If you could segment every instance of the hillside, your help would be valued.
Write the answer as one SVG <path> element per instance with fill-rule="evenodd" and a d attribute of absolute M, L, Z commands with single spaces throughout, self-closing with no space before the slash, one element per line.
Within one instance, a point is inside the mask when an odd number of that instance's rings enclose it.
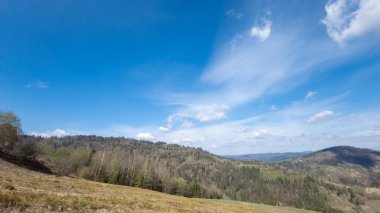
<path fill-rule="evenodd" d="M 347 146 L 340 146 L 336 147 L 333 147 L 321 150 L 314 153 L 305 157 L 304 160 L 314 161 L 323 164 L 337 165 L 340 164 L 347 164 L 358 165 L 371 170 L 375 172 L 380 172 L 380 152 L 378 151 Z"/>
<path fill-rule="evenodd" d="M 37 158 L 45 162 L 57 173 L 64 175 L 69 175 L 102 182 L 138 187 L 188 197 L 210 198 L 217 199 L 227 199 L 274 205 L 289 206 L 312 210 L 328 212 L 334 211 L 326 202 L 328 194 L 321 192 L 319 183 L 306 175 L 301 175 L 297 172 L 287 172 L 279 167 L 268 163 L 236 161 L 219 157 L 200 149 L 159 142 L 155 143 L 124 138 L 85 136 L 74 136 L 59 138 L 42 138 L 26 136 L 23 139 L 24 143 L 35 143 L 38 149 L 38 154 Z"/>
<path fill-rule="evenodd" d="M 328 179 L 333 182 L 356 186 L 380 187 L 380 152 L 378 151 L 345 146 L 341 146 L 337 147 L 333 147 L 321 150 L 305 156 L 282 163 L 288 168 L 291 168 L 316 177 Z"/>
<path fill-rule="evenodd" d="M 281 162 L 280 165 L 290 171 L 297 171 L 303 174 L 309 175 L 315 178 L 320 182 L 321 190 L 328 194 L 328 201 L 329 205 L 336 209 L 339 209 L 345 212 L 380 212 L 380 175 L 379 170 L 380 160 L 380 154 L 378 151 L 345 146 L 333 147 L 321 150 L 299 158 L 287 161 Z"/>
<path fill-rule="evenodd" d="M 282 207 L 277 207 L 260 204 L 247 203 L 222 200 L 216 200 L 193 198 L 188 198 L 132 187 L 108 184 L 91 181 L 70 177 L 50 175 L 29 170 L 0 159 L 0 212 L 54 212 L 58 211 L 63 212 L 233 212 L 274 213 L 279 212 L 292 213 L 311 212 L 304 210 Z"/>
<path fill-rule="evenodd" d="M 287 152 L 283 153 L 264 153 L 256 154 L 236 155 L 225 155 L 221 157 L 238 160 L 243 160 L 247 161 L 254 160 L 266 162 L 277 162 L 287 160 L 289 160 L 307 155 L 311 153 L 312 152 Z"/>
<path fill-rule="evenodd" d="M 247 161 L 231 160 L 214 155 L 199 148 L 187 147 L 159 142 L 155 143 L 125 138 L 86 136 L 73 136 L 58 138 L 47 138 L 24 136 L 20 143 L 28 145 L 30 153 L 35 153 L 28 158 L 37 158 L 49 171 L 57 174 L 101 182 L 127 186 L 132 186 L 184 197 L 195 198 L 213 198 L 212 202 L 222 202 L 219 200 L 236 200 L 232 202 L 242 201 L 267 204 L 274 206 L 286 206 L 325 212 L 378 212 L 380 197 L 379 189 L 375 187 L 370 187 L 378 178 L 372 175 L 376 172 L 376 155 L 371 152 L 370 156 L 374 155 L 373 162 L 370 167 L 363 167 L 370 164 L 365 161 L 368 150 L 360 150 L 356 152 L 356 148 L 339 147 L 323 150 L 292 160 L 274 164 L 256 161 Z M 346 182 L 348 175 L 352 173 L 359 178 L 365 173 L 353 169 L 362 169 L 368 173 L 365 180 L 369 185 Z M 18 165 L 30 168 L 24 163 Z"/>

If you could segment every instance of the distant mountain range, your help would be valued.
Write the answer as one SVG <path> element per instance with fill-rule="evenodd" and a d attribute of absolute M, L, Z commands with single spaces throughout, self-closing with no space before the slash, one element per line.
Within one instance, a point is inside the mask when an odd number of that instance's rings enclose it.
<path fill-rule="evenodd" d="M 277 162 L 281 161 L 294 159 L 300 157 L 305 156 L 313 152 L 309 151 L 306 151 L 304 152 L 295 152 L 275 153 L 264 153 L 256 154 L 236 155 L 227 155 L 221 156 L 229 159 L 240 160 L 248 161 L 252 160 L 268 162 Z"/>

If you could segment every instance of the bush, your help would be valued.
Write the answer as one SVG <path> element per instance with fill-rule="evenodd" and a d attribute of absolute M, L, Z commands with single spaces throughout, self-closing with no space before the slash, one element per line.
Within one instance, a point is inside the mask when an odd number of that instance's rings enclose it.
<path fill-rule="evenodd" d="M 90 151 L 84 148 L 80 147 L 81 148 L 77 148 L 59 147 L 55 152 L 50 158 L 50 161 L 56 166 L 60 173 L 66 175 L 79 172 L 80 168 L 88 165 L 90 160 L 91 155 Z"/>
<path fill-rule="evenodd" d="M 36 145 L 37 144 L 32 142 L 29 142 L 21 144 L 20 145 L 15 147 L 15 150 L 13 150 L 13 154 L 19 158 L 22 159 L 30 159 L 34 160 L 38 155 L 39 151 L 38 150 L 38 146 Z"/>

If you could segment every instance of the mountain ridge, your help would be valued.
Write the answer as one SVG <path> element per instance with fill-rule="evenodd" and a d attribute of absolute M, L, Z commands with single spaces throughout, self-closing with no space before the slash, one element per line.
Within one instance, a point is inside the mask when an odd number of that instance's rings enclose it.
<path fill-rule="evenodd" d="M 239 160 L 245 160 L 247 161 L 252 160 L 268 162 L 276 162 L 280 161 L 293 159 L 299 157 L 312 153 L 311 151 L 305 151 L 303 152 L 287 152 L 261 153 L 252 154 L 232 155 L 221 155 L 222 157 L 230 159 Z"/>
<path fill-rule="evenodd" d="M 380 170 L 380 151 L 375 150 L 366 148 L 360 148 L 349 146 L 334 146 L 317 151 L 301 157 L 294 160 L 300 159 L 309 160 L 314 160 L 321 164 L 334 164 L 345 163 L 362 166 L 367 169 L 376 170 Z"/>
<path fill-rule="evenodd" d="M 359 148 L 348 146 L 336 146 L 334 147 L 326 148 L 301 157 L 279 163 L 282 167 L 301 172 L 301 173 L 310 175 L 316 178 L 320 178 L 327 179 L 335 183 L 363 187 L 380 187 L 380 152 L 376 150 Z"/>

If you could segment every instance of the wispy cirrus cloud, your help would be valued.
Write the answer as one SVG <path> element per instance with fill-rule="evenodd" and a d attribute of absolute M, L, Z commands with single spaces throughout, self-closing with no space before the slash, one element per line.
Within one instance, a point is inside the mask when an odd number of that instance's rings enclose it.
<path fill-rule="evenodd" d="M 272 111 L 277 111 L 278 109 L 279 108 L 275 105 L 272 105 L 271 108 Z"/>
<path fill-rule="evenodd" d="M 306 100 L 311 98 L 317 94 L 317 92 L 315 91 L 310 91 L 305 95 L 304 99 Z"/>
<path fill-rule="evenodd" d="M 205 121 L 210 119 L 199 119 L 200 116 L 195 117 L 198 109 L 207 109 L 208 106 L 227 106 L 228 110 L 220 114 L 220 118 L 228 117 L 228 113 L 234 110 L 236 107 L 250 103 L 258 99 L 269 95 L 283 93 L 292 89 L 307 81 L 309 76 L 315 73 L 329 70 L 331 64 L 344 62 L 354 56 L 363 52 L 366 46 L 347 47 L 344 51 L 325 38 L 320 36 L 313 36 L 303 37 L 303 31 L 310 29 L 309 22 L 302 23 L 296 27 L 288 28 L 280 25 L 284 23 L 279 22 L 276 29 L 272 32 L 272 19 L 276 19 L 275 15 L 270 14 L 271 18 L 265 17 L 258 18 L 263 21 L 262 25 L 255 26 L 254 34 L 260 39 L 253 39 L 250 36 L 252 29 L 246 28 L 248 33 L 239 33 L 227 44 L 231 47 L 226 49 L 223 45 L 215 50 L 216 54 L 211 59 L 200 78 L 198 83 L 202 85 L 208 85 L 204 89 L 198 92 L 174 93 L 166 97 L 166 102 L 177 106 L 181 106 L 176 114 L 177 117 L 183 116 Z M 305 100 L 314 97 L 317 91 L 310 91 L 305 95 Z M 258 30 L 266 28 L 266 33 L 259 34 Z M 267 39 L 270 34 L 270 40 L 263 42 L 259 41 Z"/>
<path fill-rule="evenodd" d="M 239 42 L 234 42 L 234 51 L 224 51 L 224 48 L 217 49 L 218 53 L 211 60 L 201 76 L 198 83 L 208 87 L 200 92 L 174 93 L 165 96 L 165 102 L 171 105 L 180 106 L 178 111 L 168 117 L 168 128 L 172 128 L 174 121 L 178 121 L 182 118 L 188 118 L 203 122 L 223 120 L 228 117 L 228 113 L 238 106 L 246 104 L 266 95 L 283 92 L 292 88 L 306 80 L 305 76 L 308 76 L 313 70 L 314 65 L 339 57 L 340 53 L 335 50 L 335 46 L 330 44 L 326 41 L 316 39 L 312 39 L 313 48 L 309 48 L 307 44 L 299 37 L 302 33 L 290 32 L 285 29 L 277 30 L 277 34 L 272 35 L 270 42 L 259 42 L 249 36 L 243 34 L 239 35 Z M 334 52 L 337 54 L 326 54 L 326 51 L 330 53 Z M 310 93 L 310 97 L 314 95 Z"/>
<path fill-rule="evenodd" d="M 232 18 L 241 19 L 243 16 L 243 14 L 239 12 L 238 12 L 234 9 L 230 9 L 225 12 L 225 16 Z"/>
<path fill-rule="evenodd" d="M 363 53 L 365 46 L 347 47 L 344 51 L 325 37 L 311 35 L 304 37 L 306 31 L 310 30 L 310 23 L 300 21 L 299 25 L 290 28 L 275 17 L 271 18 L 260 18 L 262 23 L 251 28 L 247 27 L 243 33 L 238 33 L 227 43 L 215 49 L 215 53 L 204 70 L 197 84 L 205 86 L 196 92 L 172 93 L 165 97 L 166 103 L 176 106 L 176 111 L 168 117 L 167 127 L 171 131 L 165 132 L 165 136 L 157 136 L 166 141 L 198 146 L 211 150 L 216 148 L 220 153 L 236 145 L 241 151 L 246 147 L 256 147 L 254 140 L 265 139 L 265 144 L 271 143 L 270 147 L 280 147 L 285 143 L 297 143 L 302 149 L 302 143 L 311 142 L 317 147 L 323 147 L 326 141 L 332 141 L 335 137 L 339 137 L 333 145 L 342 142 L 352 143 L 354 137 L 363 137 L 367 142 L 369 137 L 365 129 L 376 124 L 376 121 L 365 123 L 365 117 L 370 116 L 379 117 L 378 113 L 371 115 L 360 113 L 359 120 L 360 126 L 349 124 L 343 127 L 332 128 L 340 122 L 348 123 L 355 121 L 355 116 L 351 114 L 344 114 L 340 108 L 339 101 L 345 94 L 329 99 L 317 100 L 321 98 L 316 91 L 310 91 L 298 101 L 285 104 L 281 104 L 281 110 L 276 105 L 272 105 L 270 112 L 258 115 L 259 119 L 253 123 L 244 119 L 235 121 L 228 119 L 228 114 L 241 106 L 254 103 L 258 100 L 274 94 L 282 94 L 306 82 L 311 75 L 319 72 L 328 71 L 336 63 L 343 63 L 356 55 Z M 187 128 L 180 128 L 184 120 L 191 121 L 195 124 Z M 332 115 L 335 119 L 326 119 Z M 319 26 L 323 31 L 324 25 Z M 334 2 L 330 1 L 326 7 Z"/>
<path fill-rule="evenodd" d="M 26 88 L 34 88 L 41 89 L 45 89 L 49 88 L 49 84 L 47 82 L 41 81 L 37 81 L 35 82 L 26 84 L 25 87 Z"/>
<path fill-rule="evenodd" d="M 309 116 L 308 122 L 311 123 L 315 122 L 324 118 L 330 116 L 334 114 L 334 112 L 330 110 L 327 110 L 320 112 L 310 117 Z"/>
<path fill-rule="evenodd" d="M 200 121 L 204 122 L 216 120 L 220 120 L 226 118 L 226 114 L 229 109 L 230 108 L 226 105 L 217 105 L 213 104 L 215 105 L 210 105 L 202 106 L 197 109 L 196 108 L 196 113 L 194 117 Z"/>

